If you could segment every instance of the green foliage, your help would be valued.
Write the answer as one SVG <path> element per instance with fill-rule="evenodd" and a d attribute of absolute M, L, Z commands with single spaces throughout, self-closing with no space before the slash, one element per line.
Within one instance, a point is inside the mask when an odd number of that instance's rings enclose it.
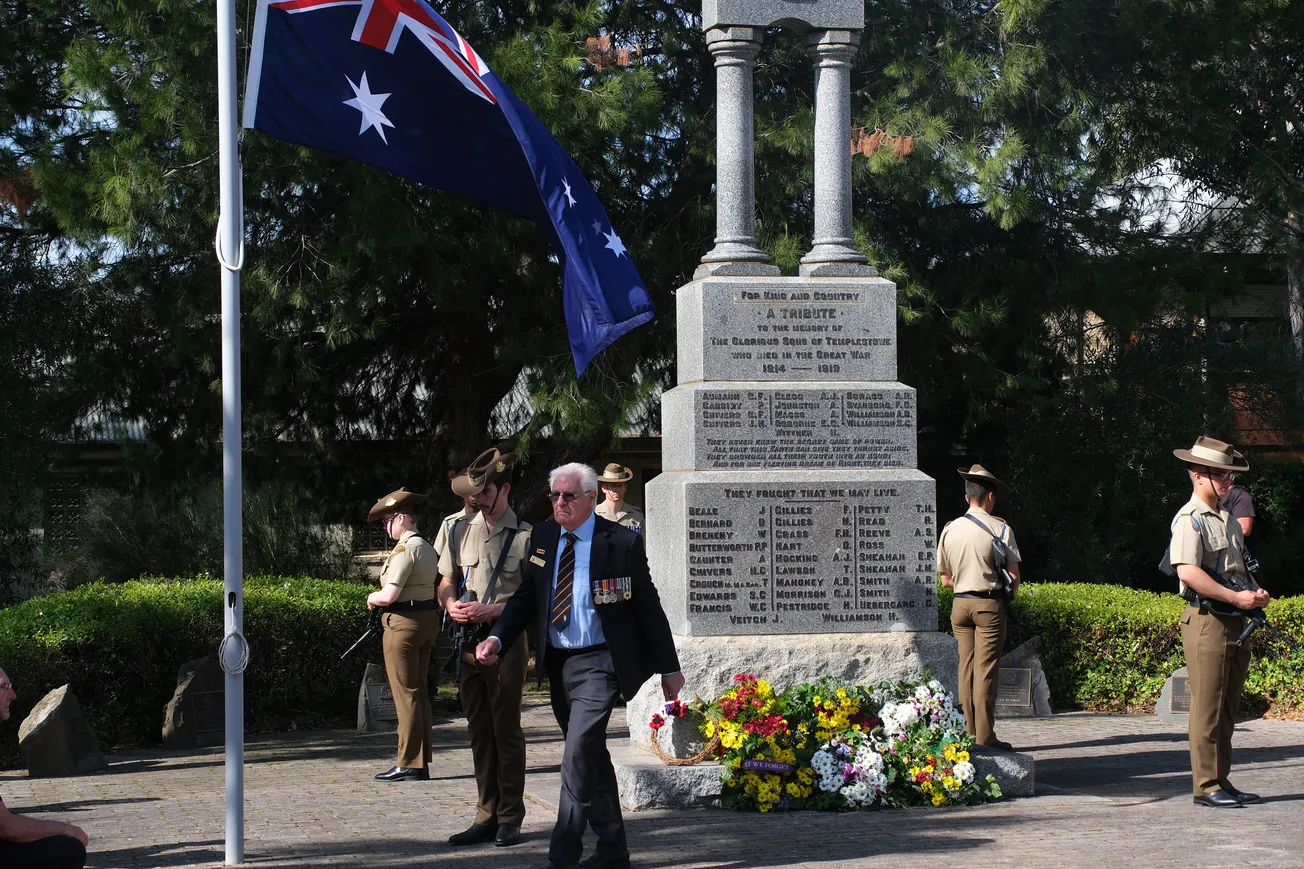
<path fill-rule="evenodd" d="M 186 576 L 223 575 L 223 528 L 221 487 L 211 484 L 197 490 L 172 490 L 158 495 L 94 489 L 85 497 L 81 547 L 56 561 L 58 579 L 67 587 L 101 579 L 115 583 L 147 575 Z M 285 486 L 274 484 L 246 490 L 244 501 L 243 565 L 247 575 L 311 575 L 330 580 L 355 580 L 361 578 L 361 569 L 352 557 L 352 529 L 325 525 L 324 517 L 308 497 Z"/>
<path fill-rule="evenodd" d="M 1177 594 L 1160 594 L 1121 587 L 1084 583 L 1022 583 L 1012 609 L 1013 625 L 1008 642 L 1013 647 L 1038 634 L 1044 642 L 1040 657 L 1047 676 L 1053 706 L 1058 709 L 1076 708 L 1109 712 L 1151 711 L 1168 676 L 1184 662 L 1178 625 L 1185 603 Z M 1252 639 L 1253 660 L 1242 699 L 1242 712 L 1297 713 L 1304 709 L 1304 660 L 1290 658 L 1281 643 L 1259 630 Z M 1304 643 L 1304 596 L 1272 600 L 1267 610 L 1269 624 L 1293 637 L 1297 643 Z M 950 631 L 951 591 L 939 588 L 939 629 Z"/>
<path fill-rule="evenodd" d="M 69 682 L 104 747 L 155 742 L 160 738 L 163 710 L 175 687 L 178 668 L 187 661 L 215 654 L 222 637 L 222 583 L 214 580 L 148 580 L 112 585 L 97 583 L 0 609 L 0 664 L 20 691 L 11 720 L 0 726 L 0 761 L 14 762 L 18 726 L 34 704 L 48 691 Z M 252 650 L 245 678 L 246 728 L 252 732 L 295 726 L 337 725 L 350 720 L 368 652 L 379 661 L 379 648 L 374 645 L 342 663 L 337 658 L 364 630 L 366 588 L 355 584 L 286 577 L 250 577 L 245 584 L 244 633 Z"/>

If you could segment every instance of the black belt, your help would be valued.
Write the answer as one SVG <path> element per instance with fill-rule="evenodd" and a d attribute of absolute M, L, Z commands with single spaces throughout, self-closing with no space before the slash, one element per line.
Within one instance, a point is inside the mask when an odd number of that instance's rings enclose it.
<path fill-rule="evenodd" d="M 573 648 L 558 647 L 549 644 L 548 647 L 549 652 L 554 652 L 566 657 L 595 652 L 604 651 L 609 648 L 605 642 L 585 647 Z"/>
<path fill-rule="evenodd" d="M 986 591 L 984 592 L 971 592 L 955 593 L 953 597 L 964 599 L 979 599 L 1004 600 L 1006 595 L 1001 591 Z"/>
<path fill-rule="evenodd" d="M 428 600 L 397 602 L 384 607 L 383 610 L 388 613 L 404 613 L 416 611 L 426 611 L 435 610 L 440 608 L 438 600 L 433 599 Z"/>

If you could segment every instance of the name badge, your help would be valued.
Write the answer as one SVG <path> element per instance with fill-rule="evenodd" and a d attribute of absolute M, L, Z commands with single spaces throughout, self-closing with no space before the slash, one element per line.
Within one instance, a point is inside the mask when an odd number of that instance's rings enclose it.
<path fill-rule="evenodd" d="M 541 567 L 545 566 L 545 561 L 541 556 L 535 555 L 530 557 L 529 561 L 534 564 Z"/>

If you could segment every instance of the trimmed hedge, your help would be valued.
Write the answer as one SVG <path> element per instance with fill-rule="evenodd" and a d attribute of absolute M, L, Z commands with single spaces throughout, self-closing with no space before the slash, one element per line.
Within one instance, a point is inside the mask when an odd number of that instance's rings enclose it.
<path fill-rule="evenodd" d="M 1152 712 L 1168 674 L 1184 664 L 1178 622 L 1185 603 L 1177 594 L 1160 594 L 1111 585 L 1076 583 L 1024 583 L 1013 605 L 1013 624 L 1008 649 L 1037 634 L 1045 643 L 1041 655 L 1055 708 L 1113 712 Z M 1304 711 L 1304 658 L 1292 659 L 1284 645 L 1259 630 L 1252 639 L 1253 659 L 1242 699 L 1242 711 L 1250 713 L 1292 714 Z M 1270 624 L 1304 645 L 1304 596 L 1273 600 L 1266 611 Z M 950 632 L 951 590 L 939 588 L 939 628 Z"/>
<path fill-rule="evenodd" d="M 36 702 L 50 689 L 69 682 L 104 747 L 156 742 L 161 738 L 163 711 L 174 691 L 178 667 L 184 662 L 216 653 L 223 633 L 223 583 L 210 579 L 180 580 L 145 579 L 115 585 L 97 583 L 27 601 L 0 611 L 0 663 L 21 692 L 10 720 L 0 725 L 0 761 L 10 767 L 17 758 L 17 727 Z M 343 663 L 337 658 L 365 629 L 365 599 L 370 588 L 359 584 L 284 577 L 252 577 L 245 583 L 244 632 L 250 646 L 250 661 L 245 674 L 245 710 L 248 730 L 258 731 L 353 722 L 358 687 L 367 660 L 381 661 L 380 643 L 371 641 Z"/>
<path fill-rule="evenodd" d="M 33 704 L 48 691 L 69 681 L 105 748 L 159 741 L 164 707 L 173 693 L 180 664 L 216 652 L 222 633 L 222 583 L 213 579 L 177 580 L 146 579 L 120 584 L 91 584 L 0 610 L 0 662 L 21 692 L 10 721 L 0 725 L 0 764 L 11 766 L 17 759 L 17 728 Z M 1152 710 L 1167 675 L 1183 663 L 1177 624 L 1184 602 L 1175 594 L 1156 594 L 1110 585 L 1027 583 L 1014 603 L 1010 647 L 1036 634 L 1044 639 L 1043 659 L 1055 707 L 1119 712 Z M 365 628 L 365 598 L 370 586 L 303 578 L 255 577 L 245 585 L 245 633 L 252 651 L 245 681 L 246 722 L 251 732 L 352 723 L 358 686 L 367 660 L 381 661 L 379 643 L 373 641 L 344 663 L 337 658 Z M 1283 714 L 1304 712 L 1304 659 L 1290 659 L 1279 644 L 1260 631 L 1254 638 L 1254 659 L 1242 702 L 1245 712 Z M 1304 644 L 1304 596 L 1274 600 L 1267 611 L 1271 622 Z M 939 628 L 949 631 L 951 591 L 939 589 Z"/>

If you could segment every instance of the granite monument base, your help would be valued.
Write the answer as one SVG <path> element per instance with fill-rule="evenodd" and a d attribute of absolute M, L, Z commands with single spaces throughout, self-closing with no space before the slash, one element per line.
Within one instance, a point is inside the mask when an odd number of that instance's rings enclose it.
<path fill-rule="evenodd" d="M 225 675 L 216 657 L 208 656 L 187 662 L 179 668 L 174 695 L 165 708 L 161 740 L 166 748 L 183 750 L 225 744 Z"/>
<path fill-rule="evenodd" d="M 1038 654 L 1042 647 L 1041 636 L 1035 636 L 1003 656 L 1000 661 L 999 680 L 995 712 L 998 718 L 1023 717 L 1043 717 L 1052 715 L 1048 682 Z"/>
<path fill-rule="evenodd" d="M 956 643 L 951 636 L 937 632 L 886 632 L 853 634 L 704 637 L 674 637 L 686 685 L 680 699 L 690 699 L 694 693 L 709 702 L 731 685 L 735 674 L 747 673 L 769 681 L 777 691 L 827 675 L 857 684 L 871 684 L 883 679 L 895 680 L 917 678 L 926 670 L 954 695 L 958 662 Z M 632 743 L 637 746 L 650 746 L 650 723 L 652 715 L 663 711 L 664 701 L 659 678 L 650 679 L 628 704 L 627 711 Z M 661 739 L 662 750 L 677 756 L 687 756 L 687 741 Z"/>
<path fill-rule="evenodd" d="M 611 749 L 622 806 L 627 810 L 639 810 L 711 806 L 721 793 L 720 763 L 711 762 L 690 766 L 668 766 L 649 751 L 635 745 Z M 1035 762 L 1031 755 L 1005 751 L 977 745 L 970 756 L 979 780 L 990 774 L 996 779 L 1005 797 L 1032 797 L 1035 791 Z"/>

